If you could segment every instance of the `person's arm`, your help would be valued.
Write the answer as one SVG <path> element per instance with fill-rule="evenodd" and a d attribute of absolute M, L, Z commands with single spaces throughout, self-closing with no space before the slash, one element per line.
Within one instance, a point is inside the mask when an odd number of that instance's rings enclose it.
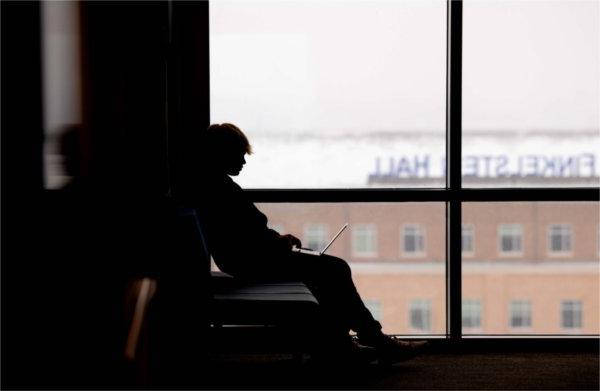
<path fill-rule="evenodd" d="M 246 198 L 241 187 L 231 180 L 229 183 L 234 188 L 234 193 L 239 195 L 241 199 L 239 203 L 235 204 L 241 208 L 238 216 L 242 216 L 242 221 L 247 222 L 248 231 L 256 233 L 266 242 L 272 243 L 281 250 L 291 250 L 293 246 L 301 247 L 301 240 L 290 234 L 281 235 L 276 231 L 268 227 L 268 219 L 251 201 Z"/>
<path fill-rule="evenodd" d="M 294 247 L 301 248 L 302 246 L 301 240 L 291 234 L 288 234 L 284 235 L 280 235 L 279 240 L 280 240 L 286 243 L 286 244 L 290 250 Z"/>
<path fill-rule="evenodd" d="M 272 238 L 275 242 L 279 244 L 286 249 L 291 250 L 293 246 L 300 248 L 301 246 L 301 240 L 296 237 L 290 234 L 281 235 L 276 231 L 272 229 L 268 228 L 267 231 L 267 235 Z"/>

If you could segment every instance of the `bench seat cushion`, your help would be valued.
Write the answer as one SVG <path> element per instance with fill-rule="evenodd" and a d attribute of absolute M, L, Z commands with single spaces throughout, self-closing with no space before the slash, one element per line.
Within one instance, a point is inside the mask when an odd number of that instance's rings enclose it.
<path fill-rule="evenodd" d="M 259 283 L 240 281 L 222 273 L 213 273 L 213 286 L 212 315 L 214 322 L 223 324 L 246 325 L 270 325 L 293 324 L 299 325 L 316 316 L 319 308 L 317 300 L 305 284 L 301 282 Z"/>

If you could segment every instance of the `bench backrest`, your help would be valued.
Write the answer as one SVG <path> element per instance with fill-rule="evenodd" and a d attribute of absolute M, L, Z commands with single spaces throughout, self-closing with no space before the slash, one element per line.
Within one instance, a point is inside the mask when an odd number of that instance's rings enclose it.
<path fill-rule="evenodd" d="M 196 274 L 196 278 L 206 282 L 210 277 L 210 255 L 206 239 L 203 228 L 199 220 L 196 210 L 192 208 L 180 207 L 177 211 L 176 234 L 177 259 L 184 264 L 180 265 L 187 270 Z"/>

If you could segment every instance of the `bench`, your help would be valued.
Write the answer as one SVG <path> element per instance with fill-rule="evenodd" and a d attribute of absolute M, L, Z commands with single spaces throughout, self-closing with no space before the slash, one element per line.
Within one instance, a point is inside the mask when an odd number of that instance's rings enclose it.
<path fill-rule="evenodd" d="M 210 252 L 202 224 L 195 210 L 191 208 L 179 208 L 178 213 L 178 239 L 188 243 L 181 243 L 192 258 L 191 262 L 199 262 L 204 270 L 202 274 L 209 278 L 211 300 L 209 312 L 210 322 L 214 324 L 225 325 L 280 325 L 298 323 L 302 323 L 304 319 L 312 317 L 318 312 L 318 302 L 306 285 L 300 281 L 263 283 L 240 281 L 224 273 L 210 271 Z"/>
<path fill-rule="evenodd" d="M 320 318 L 320 307 L 317 299 L 302 281 L 265 283 L 241 281 L 221 272 L 211 271 L 210 255 L 200 219 L 193 208 L 178 208 L 175 214 L 171 241 L 174 248 L 173 257 L 158 277 L 138 280 L 133 286 L 129 300 L 129 327 L 124 353 L 126 359 L 134 367 L 142 366 L 137 377 L 143 379 L 139 384 L 146 385 L 154 382 L 148 379 L 149 366 L 157 360 L 170 368 L 161 368 L 167 378 L 181 377 L 178 372 L 181 366 L 187 364 L 192 366 L 190 357 L 205 356 L 218 352 L 232 352 L 277 351 L 290 353 L 296 358 L 303 353 L 309 353 L 316 340 L 313 335 Z M 163 357 L 149 358 L 145 356 L 149 350 Z M 148 348 L 147 343 L 158 345 L 158 349 Z M 163 380 L 164 385 L 169 385 L 169 380 Z"/>
<path fill-rule="evenodd" d="M 299 325 L 318 315 L 318 302 L 306 285 L 300 281 L 293 282 L 261 283 L 238 281 L 232 277 L 222 272 L 212 272 L 211 277 L 213 297 L 212 296 L 211 322 L 215 325 L 257 325 L 268 326 Z"/>

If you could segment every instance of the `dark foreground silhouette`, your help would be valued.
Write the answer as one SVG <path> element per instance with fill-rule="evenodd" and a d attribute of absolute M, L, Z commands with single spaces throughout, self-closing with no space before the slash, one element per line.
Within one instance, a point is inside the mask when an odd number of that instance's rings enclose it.
<path fill-rule="evenodd" d="M 221 270 L 239 279 L 258 281 L 288 281 L 299 280 L 305 283 L 319 302 L 323 310 L 324 320 L 321 331 L 332 348 L 346 355 L 366 356 L 363 351 L 374 348 L 380 360 L 391 362 L 411 358 L 422 344 L 395 340 L 382 333 L 382 327 L 365 306 L 352 280 L 351 270 L 345 260 L 329 255 L 311 255 L 291 251 L 294 246 L 301 247 L 301 240 L 291 235 L 282 235 L 267 226 L 267 217 L 256 208 L 243 191 L 230 177 L 238 175 L 246 162 L 245 155 L 253 153 L 250 144 L 242 131 L 233 124 L 210 125 L 202 138 L 202 173 L 190 194 L 189 202 L 193 204 L 205 226 L 210 250 L 216 263 Z M 349 333 L 351 329 L 357 333 L 360 344 L 355 343 Z"/>

